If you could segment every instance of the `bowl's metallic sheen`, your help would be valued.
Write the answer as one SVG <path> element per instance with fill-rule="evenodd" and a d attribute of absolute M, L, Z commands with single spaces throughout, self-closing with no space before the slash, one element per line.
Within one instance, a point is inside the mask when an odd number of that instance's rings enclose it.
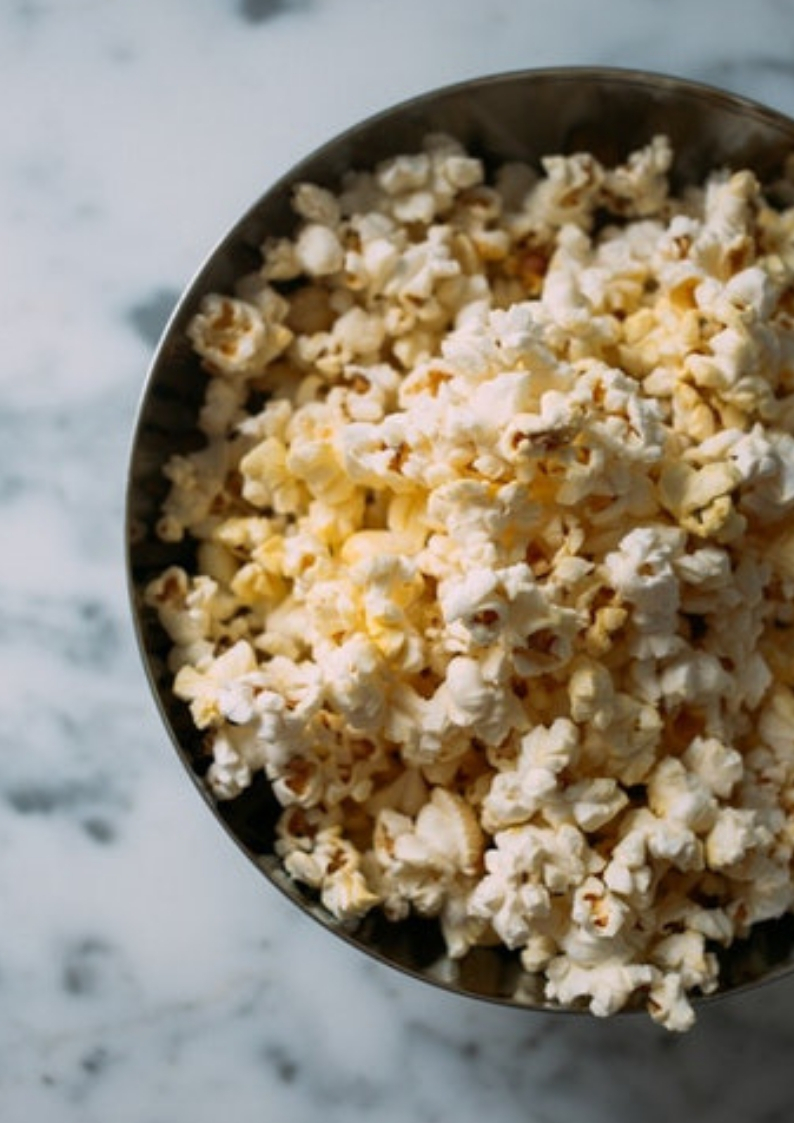
<path fill-rule="evenodd" d="M 457 965 L 448 960 L 436 923 L 416 919 L 395 925 L 373 915 L 354 930 L 344 929 L 325 912 L 312 893 L 287 878 L 273 852 L 274 825 L 278 809 L 264 779 L 235 801 L 216 803 L 203 781 L 200 739 L 184 706 L 172 694 L 165 664 L 169 641 L 143 602 L 143 590 L 150 579 L 167 565 L 190 563 L 190 545 L 164 545 L 152 531 L 166 486 L 160 471 L 167 456 L 200 444 L 194 421 L 206 380 L 185 336 L 185 327 L 205 292 L 228 290 L 236 277 L 259 263 L 258 250 L 266 235 L 287 235 L 294 221 L 288 201 L 294 182 L 307 180 L 334 187 L 346 169 L 368 167 L 384 157 L 415 149 L 429 131 L 448 131 L 488 163 L 514 159 L 535 163 L 545 154 L 589 150 L 608 163 L 621 158 L 659 132 L 669 135 L 676 153 L 675 186 L 698 180 L 716 166 L 751 167 L 763 181 L 774 177 L 794 147 L 794 121 L 777 112 L 719 90 L 671 77 L 625 70 L 576 68 L 516 72 L 470 81 L 423 95 L 364 121 L 314 152 L 268 190 L 219 243 L 183 295 L 160 341 L 145 385 L 131 451 L 127 501 L 126 544 L 132 614 L 146 671 L 166 727 L 185 766 L 209 806 L 245 854 L 299 907 L 362 950 L 418 978 L 455 992 L 521 1007 L 558 1009 L 524 991 L 515 957 L 497 948 L 478 949 Z M 757 926 L 752 938 L 721 954 L 723 982 L 717 996 L 736 992 L 794 971 L 794 915 Z"/>

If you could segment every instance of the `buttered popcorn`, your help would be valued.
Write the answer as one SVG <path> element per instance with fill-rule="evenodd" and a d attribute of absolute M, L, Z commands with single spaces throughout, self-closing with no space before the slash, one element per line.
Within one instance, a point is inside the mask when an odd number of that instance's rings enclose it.
<path fill-rule="evenodd" d="M 692 998 L 719 986 L 718 950 L 794 906 L 794 210 L 773 204 L 750 171 L 718 171 L 677 198 L 667 183 L 674 153 L 662 136 L 611 169 L 587 154 L 549 157 L 539 171 L 511 163 L 488 178 L 482 163 L 447 136 L 430 136 L 421 150 L 347 176 L 338 194 L 306 183 L 295 188 L 296 232 L 262 246 L 262 266 L 227 295 L 206 295 L 187 332 L 210 377 L 199 422 L 207 447 L 171 460 L 159 534 L 172 543 L 187 535 L 198 541 L 196 572 L 172 567 L 149 585 L 148 597 L 173 642 L 174 692 L 188 704 L 210 758 L 207 781 L 218 799 L 234 799 L 263 771 L 283 809 L 275 845 L 288 873 L 313 889 L 337 920 L 352 924 L 376 907 L 396 922 L 412 912 L 439 918 L 451 957 L 499 942 L 518 956 L 534 994 L 606 1015 L 638 1002 L 672 1031 L 693 1024 Z"/>

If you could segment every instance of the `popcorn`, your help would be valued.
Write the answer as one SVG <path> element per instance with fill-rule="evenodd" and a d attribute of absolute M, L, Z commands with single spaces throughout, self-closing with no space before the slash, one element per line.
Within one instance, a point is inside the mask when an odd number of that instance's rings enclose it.
<path fill-rule="evenodd" d="M 218 800 L 232 800 L 245 791 L 253 781 L 253 770 L 246 759 L 244 749 L 237 743 L 241 740 L 240 731 L 232 727 L 219 729 L 213 740 L 213 760 L 207 772 L 207 783 Z"/>
<path fill-rule="evenodd" d="M 342 837 L 341 828 L 337 825 L 324 828 L 317 833 L 310 852 L 300 849 L 292 850 L 284 859 L 285 868 L 295 878 L 319 890 L 323 904 L 341 920 L 347 922 L 356 920 L 363 916 L 379 902 L 379 897 L 370 890 L 360 869 L 361 857 L 355 847 Z"/>
<path fill-rule="evenodd" d="M 657 525 L 635 529 L 622 537 L 617 550 L 610 552 L 604 559 L 605 576 L 609 586 L 615 590 L 621 600 L 632 606 L 632 625 L 643 637 L 634 646 L 639 657 L 651 652 L 657 656 L 674 652 L 680 646 L 676 636 L 676 619 L 680 605 L 679 583 L 672 564 L 675 555 L 682 551 L 684 536 L 678 528 Z"/>
<path fill-rule="evenodd" d="M 660 480 L 659 495 L 662 505 L 676 517 L 681 528 L 698 537 L 718 542 L 730 542 L 743 533 L 747 521 L 736 511 L 731 494 L 742 478 L 735 466 L 727 462 L 704 465 L 701 469 L 694 469 L 684 462 L 680 461 L 666 465 Z"/>
<path fill-rule="evenodd" d="M 149 584 L 146 593 L 146 603 L 156 610 L 160 622 L 175 646 L 170 656 L 171 666 L 191 658 L 197 664 L 203 654 L 212 657 L 213 646 L 209 637 L 213 635 L 216 617 L 221 614 L 217 606 L 218 590 L 217 583 L 207 576 L 189 577 L 185 570 L 177 566 L 170 566 Z"/>
<path fill-rule="evenodd" d="M 600 962 L 598 966 L 577 964 L 566 956 L 559 956 L 550 962 L 547 968 L 548 983 L 546 990 L 547 996 L 566 1006 L 580 1006 L 582 998 L 588 1000 L 590 1011 L 597 1016 L 604 1017 L 613 1014 L 623 1008 L 637 991 L 647 988 L 654 979 L 654 972 L 651 966 L 643 964 L 627 964 L 618 957 Z M 670 1028 L 681 1029 L 681 1025 L 677 1021 Z"/>
<path fill-rule="evenodd" d="M 383 720 L 384 696 L 378 692 L 377 685 L 383 670 L 383 657 L 377 645 L 371 640 L 360 635 L 354 635 L 340 644 L 333 646 L 323 665 L 323 673 L 326 695 L 335 712 L 343 716 L 353 730 L 364 733 L 381 728 Z"/>
<path fill-rule="evenodd" d="M 344 249 L 334 231 L 328 227 L 316 222 L 309 222 L 303 227 L 295 245 L 296 262 L 300 270 L 310 277 L 320 277 L 337 272 L 342 268 L 344 261 Z"/>
<path fill-rule="evenodd" d="M 537 930 L 554 938 L 560 918 L 554 916 L 552 901 L 554 895 L 565 894 L 580 885 L 589 873 L 599 870 L 603 862 L 589 848 L 581 831 L 565 823 L 557 829 L 525 823 L 497 831 L 493 836 L 494 847 L 486 850 L 484 856 L 486 875 L 474 889 L 469 904 L 471 914 L 488 920 L 507 947 L 517 948 Z"/>
<path fill-rule="evenodd" d="M 600 777 L 592 779 L 583 780 L 569 786 L 565 792 L 565 798 L 572 806 L 573 817 L 578 826 L 586 831 L 598 831 L 617 816 L 629 802 L 629 796 L 613 777 Z"/>
<path fill-rule="evenodd" d="M 405 913 L 409 903 L 424 915 L 439 915 L 451 898 L 463 892 L 478 876 L 483 846 L 483 835 L 476 817 L 467 803 L 461 797 L 434 786 L 427 801 L 413 818 L 387 808 L 380 811 L 374 827 L 374 856 L 378 867 L 377 880 L 387 911 Z"/>
<path fill-rule="evenodd" d="M 304 501 L 305 487 L 290 474 L 287 465 L 287 447 L 278 437 L 269 436 L 251 450 L 240 460 L 239 469 L 242 479 L 242 497 L 253 506 L 263 509 L 273 508 L 278 513 L 290 513 L 300 508 Z"/>
<path fill-rule="evenodd" d="M 787 299 L 794 283 L 794 211 L 773 206 L 750 171 L 716 172 L 678 198 L 670 192 L 671 145 L 659 136 L 612 168 L 587 153 L 547 156 L 540 171 L 515 163 L 490 171 L 449 136 L 433 135 L 420 148 L 347 175 L 341 192 L 303 182 L 293 189 L 294 234 L 264 242 L 261 265 L 224 294 L 207 294 L 187 330 L 209 378 L 199 423 L 205 447 L 170 459 L 158 533 L 166 543 L 188 538 L 198 545 L 191 570 L 173 565 L 151 582 L 146 599 L 170 638 L 174 693 L 188 705 L 209 760 L 205 783 L 217 800 L 235 799 L 263 772 L 280 807 L 274 847 L 288 875 L 316 891 L 326 911 L 347 927 L 378 908 L 394 922 L 415 913 L 437 919 L 451 958 L 498 941 L 513 953 L 523 972 L 517 993 L 606 1015 L 638 1004 L 674 1032 L 693 1025 L 693 999 L 720 985 L 716 950 L 794 908 L 794 665 L 791 657 L 794 593 L 794 324 Z"/>
<path fill-rule="evenodd" d="M 219 723 L 224 719 L 234 724 L 246 723 L 251 718 L 251 690 L 257 666 L 256 655 L 248 642 L 241 640 L 233 646 L 209 662 L 205 669 L 187 664 L 181 667 L 174 680 L 174 691 L 177 696 L 190 704 L 191 713 L 196 726 L 200 729 Z"/>
<path fill-rule="evenodd" d="M 718 869 L 729 867 L 741 861 L 757 842 L 759 833 L 754 811 L 728 807 L 721 811 L 706 839 L 705 854 L 709 868 Z"/>
<path fill-rule="evenodd" d="M 267 306 L 261 307 L 241 299 L 211 294 L 204 298 L 199 312 L 190 323 L 187 334 L 195 349 L 214 372 L 230 377 L 243 377 L 262 373 L 269 362 L 278 356 L 292 340 L 292 332 L 276 319 L 267 317 Z"/>
<path fill-rule="evenodd" d="M 500 772 L 494 777 L 489 791 L 483 803 L 482 818 L 484 826 L 492 832 L 520 823 L 531 821 L 535 813 L 546 807 L 549 796 L 558 790 L 558 774 L 574 765 L 579 749 L 579 730 L 569 719 L 559 718 L 548 728 L 537 726 L 522 737 L 518 756 L 510 768 Z"/>
<path fill-rule="evenodd" d="M 701 783 L 719 799 L 727 800 L 731 795 L 736 785 L 741 781 L 744 771 L 742 756 L 738 751 L 725 745 L 716 738 L 695 737 L 690 743 L 681 759 L 690 772 L 697 776 Z"/>
<path fill-rule="evenodd" d="M 655 815 L 664 822 L 676 824 L 680 823 L 698 833 L 712 826 L 716 812 L 716 802 L 712 793 L 696 774 L 688 771 L 682 761 L 674 757 L 668 757 L 660 761 L 648 781 L 648 805 Z"/>
<path fill-rule="evenodd" d="M 586 937 L 593 937 L 596 941 L 609 940 L 620 932 L 624 925 L 630 912 L 629 906 L 617 895 L 609 890 L 607 886 L 597 877 L 590 875 L 574 892 L 572 901 L 571 918 L 579 933 Z"/>
<path fill-rule="evenodd" d="M 172 485 L 162 507 L 162 512 L 157 524 L 157 531 L 160 538 L 168 542 L 181 542 L 187 528 L 204 527 L 211 523 L 213 509 L 223 502 L 225 477 L 228 470 L 228 457 L 226 445 L 221 440 L 212 440 L 207 446 L 191 456 L 173 455 L 164 466 L 163 473 Z"/>

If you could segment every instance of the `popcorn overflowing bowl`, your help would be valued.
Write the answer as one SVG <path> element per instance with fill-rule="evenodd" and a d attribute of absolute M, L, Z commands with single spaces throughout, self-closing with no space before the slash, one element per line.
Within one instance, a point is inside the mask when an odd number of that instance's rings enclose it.
<path fill-rule="evenodd" d="M 505 74 L 433 92 L 366 121 L 316 151 L 268 191 L 223 239 L 183 296 L 161 340 L 143 396 L 130 465 L 126 535 L 133 614 L 147 672 L 166 725 L 191 778 L 244 853 L 297 905 L 362 950 L 417 977 L 459 993 L 528 1008 L 609 1014 L 641 1009 L 672 1031 L 688 1030 L 700 1002 L 785 975 L 794 959 L 794 121 L 721 91 L 658 75 L 578 68 Z"/>

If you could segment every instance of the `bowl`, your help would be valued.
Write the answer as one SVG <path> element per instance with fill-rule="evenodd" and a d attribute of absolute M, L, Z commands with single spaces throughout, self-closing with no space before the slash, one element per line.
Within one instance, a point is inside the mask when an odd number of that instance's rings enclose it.
<path fill-rule="evenodd" d="M 368 168 L 385 157 L 415 150 L 428 132 L 450 133 L 489 165 L 515 159 L 535 164 L 546 154 L 588 150 L 607 163 L 616 161 L 660 132 L 670 137 L 676 154 L 672 185 L 678 189 L 720 165 L 752 168 L 763 182 L 776 176 L 794 146 L 794 123 L 780 113 L 720 90 L 672 77 L 624 70 L 579 67 L 506 73 L 470 81 L 421 95 L 364 121 L 319 148 L 268 189 L 218 243 L 183 294 L 157 348 L 143 392 L 130 455 L 126 520 L 126 545 L 132 617 L 146 673 L 168 734 L 197 790 L 238 847 L 289 900 L 334 934 L 384 963 L 449 991 L 521 1008 L 569 1011 L 524 990 L 516 957 L 500 947 L 478 948 L 459 961 L 450 961 L 436 921 L 414 917 L 395 924 L 372 912 L 354 928 L 334 920 L 310 891 L 286 875 L 273 847 L 279 806 L 262 775 L 236 800 L 215 800 L 205 780 L 206 759 L 186 706 L 174 696 L 166 663 L 170 642 L 143 596 L 148 582 L 169 565 L 191 565 L 194 552 L 190 542 L 171 544 L 159 541 L 154 529 L 166 487 L 161 468 L 169 455 L 199 447 L 196 419 L 206 379 L 185 332 L 205 293 L 228 291 L 234 280 L 258 263 L 258 249 L 266 237 L 287 235 L 294 225 L 289 199 L 295 182 L 308 181 L 334 188 L 348 169 Z M 794 915 L 756 925 L 750 936 L 721 951 L 719 998 L 780 977 L 794 969 Z"/>

